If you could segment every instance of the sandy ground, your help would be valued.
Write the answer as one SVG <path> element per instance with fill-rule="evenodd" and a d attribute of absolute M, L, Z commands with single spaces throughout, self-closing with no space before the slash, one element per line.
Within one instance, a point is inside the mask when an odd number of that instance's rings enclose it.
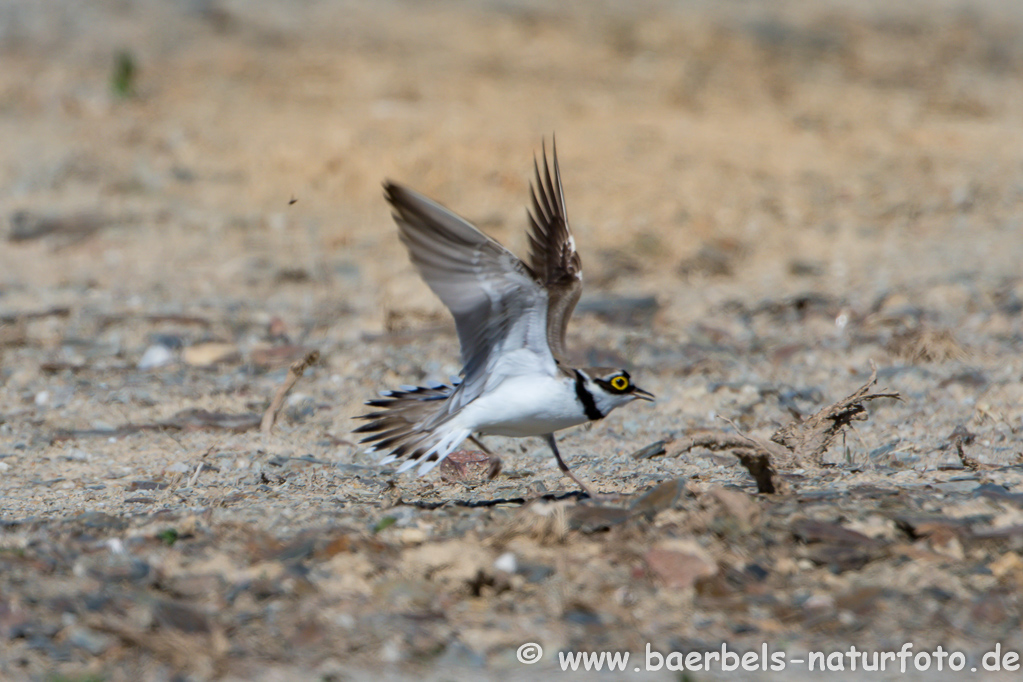
<path fill-rule="evenodd" d="M 714 3 L 496 3 L 48 2 L 9 0 L 0 4 L 0 251 L 0 678 L 7 680 L 330 680 L 416 676 L 526 678 L 559 671 L 557 651 L 743 651 L 896 650 L 905 642 L 966 652 L 970 670 L 995 643 L 1019 652 L 1023 558 L 1023 274 L 1023 13 L 1016 4 L 780 2 Z M 562 451 L 579 473 L 621 500 L 599 506 L 575 495 L 539 439 L 486 439 L 505 464 L 498 479 L 393 476 L 354 444 L 352 419 L 379 390 L 457 374 L 457 342 L 447 313 L 409 266 L 380 191 L 383 178 L 401 180 L 452 207 L 521 254 L 532 157 L 556 133 L 570 216 L 585 267 L 587 289 L 568 336 L 580 363 L 627 367 L 658 403 L 627 406 L 597 424 L 560 433 Z M 903 398 L 874 400 L 823 454 L 774 461 L 781 494 L 763 494 L 736 456 L 744 448 L 693 446 L 700 437 L 762 438 L 850 394 L 866 382 L 875 362 L 879 385 Z M 256 424 L 294 361 L 317 349 L 321 359 L 298 381 L 271 436 Z M 515 660 L 521 643 L 538 642 L 547 653 L 533 666 Z M 795 679 L 807 673 L 795 665 L 761 679 Z M 632 453 L 662 440 L 664 453 L 636 460 Z M 665 669 L 636 679 L 679 679 Z"/>

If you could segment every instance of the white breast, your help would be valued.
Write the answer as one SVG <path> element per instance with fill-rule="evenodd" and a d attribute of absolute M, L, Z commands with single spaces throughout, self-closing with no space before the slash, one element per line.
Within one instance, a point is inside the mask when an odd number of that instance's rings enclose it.
<path fill-rule="evenodd" d="M 541 435 L 586 422 L 587 418 L 576 396 L 574 383 L 564 376 L 526 375 L 509 378 L 467 405 L 452 421 L 475 432 L 486 434 L 521 437 Z"/>

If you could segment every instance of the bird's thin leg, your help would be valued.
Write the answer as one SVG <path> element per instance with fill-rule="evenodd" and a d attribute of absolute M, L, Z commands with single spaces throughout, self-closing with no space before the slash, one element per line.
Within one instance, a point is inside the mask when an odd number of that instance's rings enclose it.
<path fill-rule="evenodd" d="M 471 435 L 467 438 L 474 444 L 482 451 L 486 454 L 492 457 L 494 456 L 494 453 L 475 435 Z"/>
<path fill-rule="evenodd" d="M 556 444 L 555 438 L 553 433 L 544 436 L 555 457 L 559 467 L 563 474 L 571 478 L 591 499 L 598 500 L 605 499 L 609 496 L 593 491 L 588 484 L 574 474 L 562 458 Z"/>
<path fill-rule="evenodd" d="M 492 480 L 498 476 L 502 469 L 502 462 L 499 456 L 496 455 L 486 446 L 482 442 L 476 435 L 471 435 L 467 438 L 489 457 L 489 461 L 488 479 Z"/>

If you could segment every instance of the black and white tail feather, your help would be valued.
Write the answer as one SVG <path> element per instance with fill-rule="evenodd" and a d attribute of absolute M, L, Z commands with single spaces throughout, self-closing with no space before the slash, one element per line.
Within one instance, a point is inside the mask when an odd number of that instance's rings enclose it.
<path fill-rule="evenodd" d="M 401 473 L 419 465 L 419 474 L 426 473 L 439 463 L 450 451 L 445 452 L 444 441 L 440 434 L 421 430 L 421 426 L 437 409 L 437 403 L 448 399 L 462 381 L 452 377 L 450 385 L 438 382 L 427 386 L 401 386 L 399 390 L 381 391 L 382 398 L 366 401 L 366 405 L 380 409 L 357 418 L 373 421 L 354 430 L 355 433 L 371 433 L 359 443 L 373 443 L 366 452 L 375 453 L 389 450 L 390 454 L 380 460 L 380 464 L 388 464 L 403 458 L 409 458 L 398 467 L 397 472 Z M 471 433 L 466 435 L 450 446 L 451 451 Z"/>

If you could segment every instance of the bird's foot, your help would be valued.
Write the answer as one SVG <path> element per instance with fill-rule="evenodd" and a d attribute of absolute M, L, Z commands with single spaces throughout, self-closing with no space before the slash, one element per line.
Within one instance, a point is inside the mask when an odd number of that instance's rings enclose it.
<path fill-rule="evenodd" d="M 614 493 L 602 493 L 595 490 L 582 479 L 569 469 L 566 468 L 563 473 L 574 481 L 589 498 L 596 502 L 615 502 L 621 500 L 621 495 Z"/>
<path fill-rule="evenodd" d="M 493 480 L 502 472 L 502 460 L 497 455 L 491 454 L 489 456 L 489 465 L 487 475 L 488 480 Z"/>

